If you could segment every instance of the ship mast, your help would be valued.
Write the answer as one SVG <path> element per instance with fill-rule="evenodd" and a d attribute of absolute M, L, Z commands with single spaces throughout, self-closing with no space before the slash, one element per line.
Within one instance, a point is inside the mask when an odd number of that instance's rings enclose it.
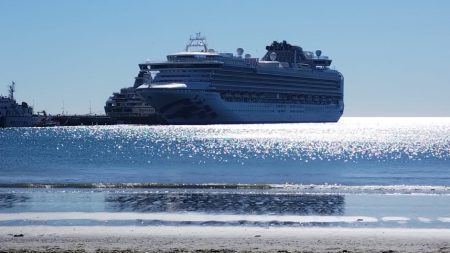
<path fill-rule="evenodd" d="M 11 85 L 8 86 L 9 95 L 9 99 L 14 100 L 15 84 L 14 80 L 13 82 L 12 80 Z"/>
<path fill-rule="evenodd" d="M 195 47 L 201 47 L 203 48 L 203 52 L 207 52 L 208 50 L 207 46 L 206 39 L 205 37 L 202 37 L 200 32 L 198 32 L 194 38 L 191 34 L 189 41 L 189 42 L 186 46 L 185 51 L 188 52 L 190 48 Z"/>

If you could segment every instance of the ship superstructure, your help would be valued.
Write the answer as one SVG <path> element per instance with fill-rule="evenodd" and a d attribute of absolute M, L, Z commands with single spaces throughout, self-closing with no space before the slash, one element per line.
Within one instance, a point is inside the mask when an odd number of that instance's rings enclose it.
<path fill-rule="evenodd" d="M 322 55 L 319 49 L 315 53 L 304 51 L 301 47 L 291 45 L 285 41 L 281 42 L 274 41 L 271 45 L 266 47 L 267 52 L 261 59 L 253 58 L 249 54 L 243 55 L 244 49 L 238 48 L 236 54 L 226 53 L 220 53 L 208 48 L 205 38 L 198 35 L 191 38 L 184 51 L 166 56 L 168 61 L 160 62 L 147 62 L 139 65 L 141 71 L 149 71 L 155 73 L 154 79 L 149 83 L 142 84 L 135 90 L 170 124 L 210 124 L 233 123 L 267 123 L 290 122 L 337 122 L 341 116 L 344 108 L 343 99 L 344 78 L 340 72 L 330 69 L 331 59 Z"/>
<path fill-rule="evenodd" d="M 0 127 L 31 127 L 36 124 L 37 118 L 33 116 L 33 108 L 29 106 L 25 101 L 20 104 L 17 103 L 14 97 L 15 87 L 15 83 L 13 82 L 8 86 L 9 96 L 0 96 Z"/>
<path fill-rule="evenodd" d="M 110 118 L 120 124 L 149 124 L 156 123 L 157 120 L 157 116 L 153 107 L 139 95 L 135 91 L 136 87 L 145 84 L 151 83 L 151 74 L 149 70 L 141 69 L 138 74 L 132 87 L 122 88 L 120 92 L 116 92 L 106 101 L 105 112 Z"/>

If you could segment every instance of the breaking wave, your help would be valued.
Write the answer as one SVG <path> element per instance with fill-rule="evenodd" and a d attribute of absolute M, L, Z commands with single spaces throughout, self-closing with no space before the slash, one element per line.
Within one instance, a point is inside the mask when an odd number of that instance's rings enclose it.
<path fill-rule="evenodd" d="M 289 193 L 334 194 L 428 194 L 450 194 L 450 186 L 418 185 L 350 185 L 328 184 L 236 184 L 217 184 L 213 183 L 207 184 L 187 184 L 165 183 L 0 183 L 0 189 L 26 188 L 47 189 L 87 189 L 110 190 L 126 189 L 147 190 L 162 190 L 181 191 L 185 190 L 194 191 L 211 191 L 216 190 L 220 191 L 227 190 L 240 190 L 249 191 L 254 190 L 256 191 L 265 190 L 271 193 Z"/>

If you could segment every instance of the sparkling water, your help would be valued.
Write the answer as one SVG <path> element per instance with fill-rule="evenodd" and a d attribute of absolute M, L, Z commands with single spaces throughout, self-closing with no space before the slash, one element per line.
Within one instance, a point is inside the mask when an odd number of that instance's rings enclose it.
<path fill-rule="evenodd" d="M 342 118 L 339 123 L 316 124 L 270 124 L 191 126 L 96 126 L 0 129 L 0 226 L 17 225 L 198 225 L 303 226 L 391 226 L 450 227 L 450 118 Z M 29 213 L 28 219 L 22 218 L 21 213 Z M 108 219 L 103 220 L 98 217 L 99 212 Z"/>

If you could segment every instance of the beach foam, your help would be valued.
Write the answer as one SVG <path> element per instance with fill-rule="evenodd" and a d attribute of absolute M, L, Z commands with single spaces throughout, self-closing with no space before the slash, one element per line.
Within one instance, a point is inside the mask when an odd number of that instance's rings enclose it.
<path fill-rule="evenodd" d="M 0 213 L 0 225 L 12 225 L 16 224 L 27 225 L 64 225 L 71 224 L 75 225 L 79 224 L 90 225 L 106 225 L 110 226 L 120 224 L 124 226 L 129 225 L 137 224 L 145 226 L 160 225 L 171 225 L 176 226 L 197 225 L 202 226 L 206 225 L 235 226 L 274 226 L 305 225 L 326 226 L 326 224 L 348 225 L 353 224 L 357 226 L 372 224 L 375 226 L 384 226 L 397 223 L 404 224 L 409 222 L 418 223 L 425 225 L 430 224 L 445 223 L 450 223 L 450 217 L 440 217 L 436 218 L 424 217 L 403 217 L 385 216 L 381 217 L 365 216 L 321 216 L 281 215 L 237 215 L 194 213 L 156 213 L 104 212 L 25 212 L 23 213 Z"/>

